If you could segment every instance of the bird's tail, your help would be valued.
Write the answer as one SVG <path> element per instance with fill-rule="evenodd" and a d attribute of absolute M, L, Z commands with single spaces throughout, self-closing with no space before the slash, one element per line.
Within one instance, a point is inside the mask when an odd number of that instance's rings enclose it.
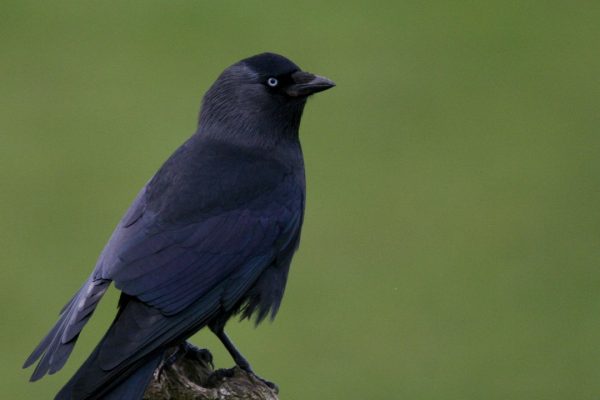
<path fill-rule="evenodd" d="M 92 353 L 75 374 L 56 396 L 54 400 L 94 400 L 98 399 L 123 400 L 134 400 L 141 399 L 154 371 L 162 359 L 166 350 L 164 346 L 160 346 L 161 342 L 147 343 L 146 339 L 168 320 L 160 311 L 126 295 L 122 295 L 119 305 L 119 311 L 110 327 Z"/>
<path fill-rule="evenodd" d="M 204 326 L 211 317 L 211 310 L 217 309 L 221 291 L 215 291 L 183 311 L 173 316 L 163 315 L 161 311 L 134 298 L 122 294 L 117 315 L 105 335 L 90 356 L 57 396 L 55 400 L 94 400 L 99 399 L 122 400 L 140 400 L 153 372 L 159 364 L 168 348 L 179 343 Z"/>
<path fill-rule="evenodd" d="M 99 387 L 93 384 L 94 390 L 91 392 L 87 392 L 90 378 L 97 379 L 109 374 L 100 367 L 98 359 L 102 341 L 86 361 L 64 387 L 60 391 L 56 396 L 54 400 L 69 400 L 78 399 L 93 400 L 97 399 L 108 400 L 137 400 L 142 399 L 146 388 L 151 380 L 153 373 L 159 365 L 163 358 L 164 351 L 156 353 L 132 365 L 127 371 L 132 372 L 128 375 L 125 373 L 108 381 L 106 385 Z"/>
<path fill-rule="evenodd" d="M 110 280 L 95 280 L 90 278 L 63 308 L 59 315 L 59 319 L 54 326 L 34 350 L 24 363 L 23 368 L 29 367 L 39 359 L 38 363 L 31 377 L 31 381 L 35 381 L 47 374 L 52 374 L 61 369 L 66 362 L 84 325 L 88 321 L 102 296 L 110 284 Z"/>

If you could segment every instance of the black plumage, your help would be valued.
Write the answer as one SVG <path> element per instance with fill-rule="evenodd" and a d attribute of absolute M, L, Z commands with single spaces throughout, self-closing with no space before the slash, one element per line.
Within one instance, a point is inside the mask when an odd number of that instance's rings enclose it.
<path fill-rule="evenodd" d="M 161 361 L 166 348 L 180 343 L 206 325 L 220 338 L 239 366 L 251 372 L 250 366 L 223 332 L 225 324 L 232 315 L 240 313 L 244 317 L 255 315 L 258 323 L 268 316 L 274 317 L 280 306 L 292 257 L 298 246 L 304 211 L 305 189 L 303 157 L 298 137 L 299 124 L 307 96 L 334 86 L 330 80 L 302 71 L 288 59 L 272 53 L 264 53 L 238 62 L 225 70 L 204 96 L 197 132 L 172 155 L 139 193 L 104 248 L 90 277 L 61 311 L 59 320 L 26 361 L 25 368 L 39 360 L 32 376 L 32 381 L 57 371 L 64 365 L 83 327 L 111 282 L 122 292 L 117 315 L 107 333 L 87 360 L 58 395 L 56 399 L 133 399 L 141 397 L 152 372 Z"/>

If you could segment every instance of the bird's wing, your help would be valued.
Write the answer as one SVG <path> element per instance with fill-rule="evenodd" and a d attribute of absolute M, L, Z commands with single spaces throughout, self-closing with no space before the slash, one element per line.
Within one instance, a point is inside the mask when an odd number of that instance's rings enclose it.
<path fill-rule="evenodd" d="M 146 209 L 143 190 L 114 233 L 102 255 L 96 273 L 98 278 L 113 280 L 117 288 L 168 315 L 176 314 L 198 299 L 218 288 L 222 291 L 220 299 L 221 306 L 232 307 L 261 273 L 299 233 L 302 216 L 302 194 L 284 181 L 274 191 L 255 198 L 243 207 L 221 212 L 204 217 L 192 223 L 163 227 L 157 221 L 157 216 Z M 296 192 L 296 196 L 290 196 L 290 192 Z"/>

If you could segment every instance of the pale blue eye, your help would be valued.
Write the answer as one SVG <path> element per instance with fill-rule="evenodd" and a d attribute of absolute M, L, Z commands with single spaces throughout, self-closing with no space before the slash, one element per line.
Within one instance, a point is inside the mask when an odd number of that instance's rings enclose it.
<path fill-rule="evenodd" d="M 269 86 L 274 87 L 278 85 L 278 80 L 276 78 L 272 77 L 270 77 L 269 79 L 268 77 L 267 83 Z"/>

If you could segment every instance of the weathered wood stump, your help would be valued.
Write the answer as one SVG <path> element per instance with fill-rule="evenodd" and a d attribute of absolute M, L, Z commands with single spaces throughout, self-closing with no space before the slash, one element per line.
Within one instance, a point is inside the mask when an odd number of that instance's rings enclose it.
<path fill-rule="evenodd" d="M 154 373 L 153 379 L 148 386 L 144 395 L 144 400 L 278 400 L 276 391 L 255 376 L 246 372 L 238 367 L 225 370 L 214 370 L 212 363 L 212 356 L 208 350 L 200 349 L 186 343 L 186 345 L 174 348 L 170 351 L 171 355 Z"/>

